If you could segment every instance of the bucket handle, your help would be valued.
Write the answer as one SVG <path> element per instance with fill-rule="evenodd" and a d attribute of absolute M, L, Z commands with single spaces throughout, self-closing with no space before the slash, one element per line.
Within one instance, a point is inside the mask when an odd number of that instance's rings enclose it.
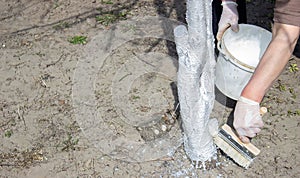
<path fill-rule="evenodd" d="M 217 44 L 217 49 L 218 49 L 220 53 L 222 53 L 223 56 L 224 54 L 224 59 L 228 61 L 230 59 L 227 58 L 227 54 L 221 47 L 221 41 L 218 41 Z"/>
<path fill-rule="evenodd" d="M 225 51 L 221 48 L 221 41 L 218 41 L 217 44 L 217 48 L 219 51 L 220 52 L 225 55 L 226 55 Z"/>

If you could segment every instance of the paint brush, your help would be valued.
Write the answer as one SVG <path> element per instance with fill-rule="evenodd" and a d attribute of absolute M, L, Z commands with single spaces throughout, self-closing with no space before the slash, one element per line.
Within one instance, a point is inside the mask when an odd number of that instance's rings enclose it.
<path fill-rule="evenodd" d="M 231 158 L 239 165 L 245 168 L 246 169 L 248 168 L 255 158 L 260 152 L 260 150 L 255 146 L 251 143 L 243 143 L 237 136 L 232 128 L 226 124 L 224 124 L 219 131 L 219 132 L 213 135 L 214 143 L 226 154 Z M 261 115 L 265 114 L 267 112 L 267 108 L 263 107 L 260 110 Z"/>

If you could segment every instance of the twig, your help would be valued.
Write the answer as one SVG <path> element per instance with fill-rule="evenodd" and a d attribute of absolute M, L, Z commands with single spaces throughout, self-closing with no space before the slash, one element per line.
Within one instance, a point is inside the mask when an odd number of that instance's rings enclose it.
<path fill-rule="evenodd" d="M 155 159 L 144 161 L 146 162 L 159 161 L 170 161 L 174 160 L 174 158 L 169 156 L 165 156 L 165 157 Z"/>
<path fill-rule="evenodd" d="M 25 120 L 23 116 L 23 112 L 21 115 L 19 104 L 18 106 L 17 113 L 18 114 L 18 118 L 22 120 L 24 124 L 25 128 L 26 131 L 27 129 L 27 128 Z"/>
<path fill-rule="evenodd" d="M 174 111 L 172 112 L 171 113 L 172 117 L 174 118 L 178 117 L 176 115 L 176 113 L 179 107 L 179 102 L 176 106 Z"/>
<path fill-rule="evenodd" d="M 27 61 L 25 61 L 15 64 L 9 64 L 9 66 L 14 67 L 18 67 L 18 66 L 23 64 Z"/>
<path fill-rule="evenodd" d="M 18 165 L 14 164 L 2 163 L 1 162 L 0 167 L 5 167 L 3 166 L 10 167 L 11 166 L 16 167 Z"/>
<path fill-rule="evenodd" d="M 64 55 L 63 53 L 59 58 L 59 59 L 55 61 L 52 63 L 46 65 L 46 68 L 48 68 L 48 67 L 56 64 L 61 60 Z"/>
<path fill-rule="evenodd" d="M 129 74 L 127 74 L 120 79 L 119 78 L 119 83 L 121 81 L 128 76 L 132 75 L 131 71 Z"/>
<path fill-rule="evenodd" d="M 43 79 L 44 78 L 40 77 L 40 81 L 42 86 L 43 87 L 47 88 L 48 87 L 46 83 Z"/>

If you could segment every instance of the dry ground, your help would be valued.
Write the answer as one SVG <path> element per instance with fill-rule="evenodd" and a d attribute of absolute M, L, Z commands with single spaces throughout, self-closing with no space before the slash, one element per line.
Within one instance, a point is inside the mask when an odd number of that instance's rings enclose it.
<path fill-rule="evenodd" d="M 172 31 L 172 27 L 180 22 L 184 22 L 185 4 L 178 0 L 163 1 L 159 0 L 81 0 L 5 0 L 0 2 L 0 77 L 0 177 L 152 177 L 299 177 L 300 143 L 300 113 L 299 92 L 300 76 L 294 64 L 300 65 L 299 57 L 292 59 L 281 76 L 267 94 L 262 104 L 270 110 L 264 117 L 265 126 L 261 134 L 252 141 L 262 151 L 248 171 L 243 169 L 224 156 L 220 157 L 221 162 L 218 167 L 207 171 L 193 168 L 185 155 L 178 135 L 180 128 L 177 122 L 161 120 L 161 115 L 167 108 L 174 109 L 174 96 L 176 77 L 176 52 L 174 43 L 169 35 Z M 272 14 L 272 3 L 258 0 L 248 1 L 248 22 L 270 29 L 270 21 Z M 214 113 L 222 123 L 230 116 L 231 108 L 216 101 Z M 163 17 L 174 20 L 169 23 L 159 18 L 149 21 L 144 20 L 148 17 Z M 129 151 L 133 148 L 145 148 L 145 154 L 140 154 L 139 150 Z M 90 111 L 97 120 L 89 120 L 90 115 L 84 115 Z M 163 64 L 158 61 L 162 55 L 165 59 Z M 75 36 L 88 37 L 81 39 L 71 39 Z M 130 21 L 138 17 L 142 22 Z M 132 30 L 137 35 L 128 37 Z M 120 36 L 126 41 L 118 41 Z M 158 105 L 148 105 L 148 101 Z M 127 82 L 132 82 L 129 87 Z M 147 120 L 139 120 L 140 117 Z M 92 81 L 89 77 L 94 77 Z"/>

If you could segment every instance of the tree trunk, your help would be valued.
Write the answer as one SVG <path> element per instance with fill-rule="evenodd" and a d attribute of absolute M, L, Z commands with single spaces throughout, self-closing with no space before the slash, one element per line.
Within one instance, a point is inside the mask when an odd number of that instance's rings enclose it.
<path fill-rule="evenodd" d="M 208 131 L 208 127 L 209 117 L 213 107 L 215 97 L 214 90 L 214 85 L 215 77 L 214 73 L 215 67 L 214 42 L 212 27 L 212 15 L 211 0 L 188 0 L 187 5 L 187 13 L 188 31 L 185 26 L 177 26 L 174 31 L 176 47 L 179 58 L 178 81 L 178 92 L 180 107 L 180 113 L 182 120 L 182 124 L 184 135 L 184 146 L 186 153 L 191 160 L 197 162 L 197 166 L 199 161 L 203 163 L 209 160 L 216 155 L 216 149 L 211 136 Z"/>

